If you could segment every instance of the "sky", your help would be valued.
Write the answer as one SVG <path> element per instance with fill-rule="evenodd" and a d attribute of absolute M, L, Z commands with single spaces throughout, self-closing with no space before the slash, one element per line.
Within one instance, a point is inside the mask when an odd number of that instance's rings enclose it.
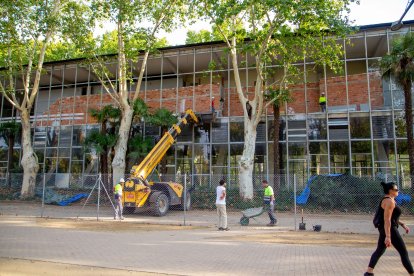
<path fill-rule="evenodd" d="M 382 23 L 386 23 L 398 21 L 403 14 L 408 4 L 409 0 L 361 0 L 359 5 L 353 3 L 351 6 L 350 19 L 355 22 L 352 25 L 356 26 L 367 25 Z M 187 30 L 198 31 L 202 29 L 210 30 L 209 25 L 206 23 L 201 22 L 183 29 L 177 30 L 169 34 L 161 33 L 161 36 L 166 37 L 170 45 L 184 45 L 186 37 Z M 403 21 L 414 20 L 414 4 L 404 17 Z"/>
<path fill-rule="evenodd" d="M 350 19 L 353 21 L 352 25 L 357 26 L 385 23 L 391 23 L 399 20 L 403 14 L 409 2 L 414 0 L 360 0 L 360 5 L 353 3 L 350 5 L 351 11 L 349 15 Z M 188 30 L 199 31 L 203 29 L 207 30 L 211 30 L 208 23 L 203 22 L 199 22 L 185 28 L 179 29 L 169 34 L 161 32 L 158 36 L 166 38 L 171 46 L 178 45 L 185 45 L 186 34 Z M 111 24 L 106 24 L 104 28 L 98 28 L 95 32 L 95 34 L 101 34 L 105 31 L 108 31 L 115 28 L 115 26 Z M 414 4 L 404 17 L 403 21 L 414 20 Z"/>

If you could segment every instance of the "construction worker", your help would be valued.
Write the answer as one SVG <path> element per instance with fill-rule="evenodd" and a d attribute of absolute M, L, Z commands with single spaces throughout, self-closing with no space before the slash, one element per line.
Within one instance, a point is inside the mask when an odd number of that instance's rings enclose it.
<path fill-rule="evenodd" d="M 267 180 L 263 180 L 262 183 L 262 185 L 264 189 L 264 204 L 266 209 L 267 209 L 270 220 L 270 223 L 266 225 L 269 226 L 274 226 L 277 224 L 277 220 L 274 213 L 274 204 L 275 198 L 273 190 L 274 189 L 270 186 L 269 185 Z"/>
<path fill-rule="evenodd" d="M 321 111 L 324 112 L 326 111 L 326 99 L 325 94 L 326 93 L 322 92 L 319 98 L 319 104 L 321 108 Z"/>
<path fill-rule="evenodd" d="M 121 178 L 119 183 L 115 185 L 114 190 L 115 208 L 115 212 L 114 217 L 115 221 L 118 217 L 121 220 L 125 219 L 124 218 L 122 214 L 123 210 L 122 201 L 122 189 L 125 182 L 124 178 Z"/>

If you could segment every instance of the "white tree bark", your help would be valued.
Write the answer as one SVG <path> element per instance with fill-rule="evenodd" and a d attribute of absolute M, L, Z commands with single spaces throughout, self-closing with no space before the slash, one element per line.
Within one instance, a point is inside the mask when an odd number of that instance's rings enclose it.
<path fill-rule="evenodd" d="M 21 112 L 22 134 L 22 158 L 21 162 L 23 169 L 24 173 L 22 186 L 21 193 L 21 198 L 26 198 L 34 196 L 35 192 L 36 176 L 39 169 L 38 161 L 37 157 L 34 152 L 31 142 L 30 116 L 28 109 L 23 109 Z"/>
<path fill-rule="evenodd" d="M 127 147 L 129 136 L 130 129 L 132 121 L 133 113 L 133 109 L 129 105 L 125 105 L 123 110 L 123 114 L 121 119 L 117 142 L 115 146 L 115 154 L 114 158 L 112 162 L 113 183 L 118 183 L 120 179 L 125 177 L 126 155 Z"/>
<path fill-rule="evenodd" d="M 254 158 L 256 138 L 257 132 L 256 128 L 251 120 L 245 120 L 244 125 L 245 129 L 244 140 L 245 138 L 244 144 L 244 148 L 242 156 L 240 160 L 239 174 L 240 190 L 240 196 L 244 199 L 250 200 L 253 199 L 253 178 Z"/>

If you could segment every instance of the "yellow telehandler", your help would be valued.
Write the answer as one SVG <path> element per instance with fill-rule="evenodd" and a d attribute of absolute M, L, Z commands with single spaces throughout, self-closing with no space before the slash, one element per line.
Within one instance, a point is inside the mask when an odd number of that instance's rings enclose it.
<path fill-rule="evenodd" d="M 167 151 L 174 143 L 176 137 L 182 132 L 182 127 L 190 123 L 196 125 L 199 121 L 197 117 L 190 108 L 180 120 L 169 129 L 140 164 L 133 166 L 130 172 L 130 176 L 124 184 L 123 203 L 124 209 L 124 213 L 132 213 L 138 208 L 149 207 L 152 212 L 155 216 L 165 216 L 171 206 L 176 206 L 188 210 L 191 205 L 191 195 L 187 190 L 184 197 L 184 189 L 182 184 L 173 182 L 166 182 L 148 181 L 147 179 L 161 161 Z"/>

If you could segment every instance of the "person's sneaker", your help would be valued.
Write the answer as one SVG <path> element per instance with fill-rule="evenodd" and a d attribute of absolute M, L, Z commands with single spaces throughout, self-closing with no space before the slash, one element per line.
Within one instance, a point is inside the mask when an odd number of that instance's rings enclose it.
<path fill-rule="evenodd" d="M 365 272 L 364 275 L 365 276 L 374 276 L 374 273 Z"/>
<path fill-rule="evenodd" d="M 124 220 L 126 218 L 122 216 L 120 219 L 120 220 Z"/>
<path fill-rule="evenodd" d="M 218 228 L 219 231 L 223 231 L 225 229 L 221 227 Z"/>
<path fill-rule="evenodd" d="M 226 228 L 222 228 L 223 231 L 229 231 L 230 230 L 227 226 Z"/>

